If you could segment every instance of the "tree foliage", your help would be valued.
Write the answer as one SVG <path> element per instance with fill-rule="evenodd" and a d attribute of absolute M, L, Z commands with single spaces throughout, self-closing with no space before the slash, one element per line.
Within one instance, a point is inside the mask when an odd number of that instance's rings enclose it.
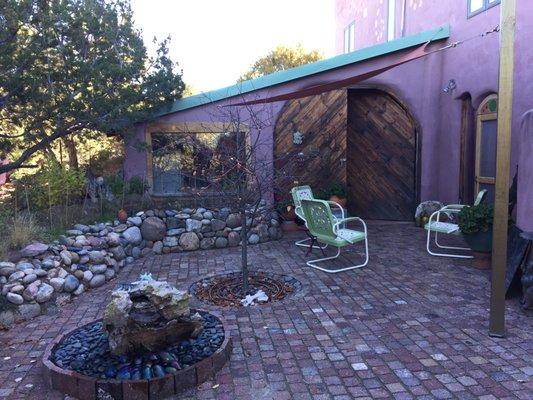
<path fill-rule="evenodd" d="M 278 46 L 265 56 L 260 58 L 252 65 L 251 69 L 239 78 L 239 82 L 267 75 L 279 71 L 314 62 L 323 59 L 323 54 L 317 50 L 313 50 L 308 53 L 300 44 L 293 48 L 285 46 Z"/>
<path fill-rule="evenodd" d="M 129 0 L 0 0 L 0 153 L 16 154 L 16 158 L 6 165 L 0 167 L 0 173 L 22 167 L 35 152 L 48 149 L 54 141 L 74 134 L 79 138 L 94 132 L 124 134 L 136 122 L 149 119 L 155 110 L 180 97 L 184 87 L 180 72 L 168 56 L 168 39 L 160 42 L 155 56 L 149 57 L 139 31 L 134 26 Z"/>

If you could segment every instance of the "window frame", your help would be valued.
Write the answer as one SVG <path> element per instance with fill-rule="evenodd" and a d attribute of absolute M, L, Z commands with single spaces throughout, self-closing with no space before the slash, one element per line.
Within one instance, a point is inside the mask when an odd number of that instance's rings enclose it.
<path fill-rule="evenodd" d="M 344 54 L 346 54 L 355 51 L 355 20 L 354 20 L 344 28 L 343 35 L 344 39 L 343 48 Z"/>
<path fill-rule="evenodd" d="M 229 131 L 237 131 L 245 135 L 245 144 L 247 151 L 251 151 L 251 143 L 249 126 L 245 124 L 237 124 L 217 122 L 184 122 L 182 123 L 154 123 L 147 126 L 145 130 L 146 156 L 147 163 L 146 176 L 148 184 L 148 192 L 152 197 L 171 198 L 188 198 L 196 195 L 188 192 L 172 193 L 168 193 L 154 192 L 154 171 L 152 143 L 152 134 L 177 134 L 214 133 L 221 133 Z M 217 193 L 205 192 L 204 196 L 210 196 Z"/>
<path fill-rule="evenodd" d="M 477 10 L 472 12 L 470 11 L 471 7 L 471 4 L 472 0 L 468 0 L 467 3 L 467 19 L 471 18 L 486 11 L 491 8 L 500 4 L 502 0 L 495 0 L 491 2 L 490 0 L 483 0 L 483 4 L 482 7 Z"/>
<path fill-rule="evenodd" d="M 396 39 L 396 0 L 388 0 L 387 7 L 387 42 L 391 41 Z M 392 18 L 392 24 L 391 23 L 391 16 Z M 392 28 L 391 30 L 391 24 Z"/>

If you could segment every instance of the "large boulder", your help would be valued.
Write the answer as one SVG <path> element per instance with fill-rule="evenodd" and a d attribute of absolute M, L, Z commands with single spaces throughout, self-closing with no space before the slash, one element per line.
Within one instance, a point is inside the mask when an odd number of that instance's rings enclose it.
<path fill-rule="evenodd" d="M 141 231 L 137 226 L 134 226 L 127 229 L 122 233 L 127 242 L 131 244 L 136 245 L 140 244 L 142 240 L 142 236 Z"/>
<path fill-rule="evenodd" d="M 8 294 L 7 292 L 6 298 L 8 301 L 14 304 L 19 305 L 23 303 L 24 301 L 23 297 L 20 295 L 13 293 L 9 292 Z"/>
<path fill-rule="evenodd" d="M 213 231 L 217 231 L 222 230 L 226 227 L 226 222 L 223 221 L 219 219 L 212 219 L 211 222 L 211 228 Z"/>
<path fill-rule="evenodd" d="M 38 291 L 35 297 L 35 300 L 39 303 L 43 303 L 49 300 L 51 300 L 50 299 L 54 292 L 54 288 L 50 285 L 46 283 L 42 283 L 39 287 Z"/>
<path fill-rule="evenodd" d="M 230 247 L 233 247 L 238 246 L 241 240 L 240 235 L 238 232 L 230 232 L 228 235 L 228 243 Z"/>
<path fill-rule="evenodd" d="M 49 247 L 48 245 L 41 243 L 33 243 L 29 245 L 28 245 L 20 251 L 21 256 L 24 257 L 34 257 L 39 255 L 47 251 Z"/>
<path fill-rule="evenodd" d="M 201 220 L 191 219 L 187 219 L 186 222 L 186 228 L 187 232 L 199 231 L 201 229 L 202 225 L 202 224 Z"/>
<path fill-rule="evenodd" d="M 186 251 L 191 251 L 199 249 L 200 241 L 198 237 L 195 232 L 186 232 L 181 235 L 179 241 L 179 245 Z"/>
<path fill-rule="evenodd" d="M 164 221 L 157 217 L 148 217 L 143 221 L 140 229 L 143 239 L 150 241 L 157 241 L 162 240 L 166 233 L 167 228 Z"/>
<path fill-rule="evenodd" d="M 65 279 L 63 290 L 66 292 L 72 292 L 78 287 L 80 282 L 79 281 L 74 275 L 68 275 Z"/>
<path fill-rule="evenodd" d="M 229 214 L 226 220 L 226 226 L 233 229 L 241 226 L 241 223 L 242 219 L 240 214 L 238 213 L 231 213 L 233 214 Z"/>

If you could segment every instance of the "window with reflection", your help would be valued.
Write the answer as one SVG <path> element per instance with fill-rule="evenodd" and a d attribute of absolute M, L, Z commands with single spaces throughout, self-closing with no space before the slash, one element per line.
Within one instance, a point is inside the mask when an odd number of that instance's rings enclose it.
<path fill-rule="evenodd" d="M 222 191 L 231 191 L 240 180 L 238 163 L 243 162 L 246 149 L 245 133 L 239 132 L 206 132 L 184 133 L 161 132 L 151 134 L 153 186 L 153 193 L 163 195 L 183 195 L 209 193 L 216 193 Z"/>
<path fill-rule="evenodd" d="M 500 3 L 501 0 L 468 0 L 468 17 L 471 17 L 476 15 Z"/>

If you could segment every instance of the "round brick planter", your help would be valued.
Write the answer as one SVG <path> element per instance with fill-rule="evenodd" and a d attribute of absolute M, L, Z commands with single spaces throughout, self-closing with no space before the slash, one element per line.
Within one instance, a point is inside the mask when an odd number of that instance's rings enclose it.
<path fill-rule="evenodd" d="M 51 388 L 81 400 L 90 400 L 97 399 L 98 392 L 102 390 L 108 393 L 116 400 L 143 400 L 162 399 L 182 392 L 187 389 L 198 385 L 213 377 L 229 359 L 232 349 L 232 345 L 228 327 L 225 321 L 220 315 L 211 312 L 222 322 L 225 338 L 220 347 L 210 356 L 191 366 L 160 378 L 137 380 L 100 379 L 81 374 L 75 371 L 61 368 L 52 362 L 52 356 L 56 347 L 62 343 L 65 339 L 80 328 L 74 329 L 55 338 L 47 347 L 43 356 L 43 373 L 47 384 Z"/>

